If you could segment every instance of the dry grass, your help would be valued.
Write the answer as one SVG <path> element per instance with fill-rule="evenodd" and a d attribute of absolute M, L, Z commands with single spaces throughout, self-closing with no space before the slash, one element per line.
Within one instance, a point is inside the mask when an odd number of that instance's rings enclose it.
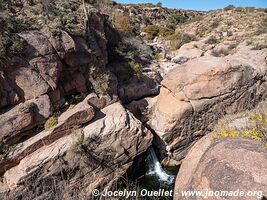
<path fill-rule="evenodd" d="M 44 126 L 45 130 L 49 130 L 58 124 L 58 120 L 56 116 L 52 116 L 45 122 Z"/>

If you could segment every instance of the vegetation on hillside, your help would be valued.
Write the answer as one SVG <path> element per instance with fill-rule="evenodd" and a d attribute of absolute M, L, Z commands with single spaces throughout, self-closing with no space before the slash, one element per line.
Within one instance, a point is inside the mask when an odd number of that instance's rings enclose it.
<path fill-rule="evenodd" d="M 192 21 L 178 27 L 179 30 L 186 32 L 193 32 L 197 36 L 201 38 L 206 37 L 213 34 L 224 33 L 222 32 L 228 33 L 227 36 L 229 37 L 234 36 L 238 36 L 240 40 L 245 37 L 250 37 L 254 35 L 258 35 L 267 32 L 267 16 L 266 9 L 258 9 L 251 7 L 242 8 L 240 7 L 235 7 L 231 5 L 221 10 L 218 10 L 209 12 L 205 15 L 194 19 Z"/>
<path fill-rule="evenodd" d="M 266 147 L 267 145 L 267 109 L 266 102 L 262 102 L 259 106 L 259 107 L 251 111 L 249 111 L 241 113 L 234 115 L 228 116 L 221 120 L 219 122 L 215 129 L 215 132 L 213 136 L 214 139 L 222 138 L 227 137 L 240 137 L 261 141 Z M 239 125 L 238 120 L 244 121 Z"/>

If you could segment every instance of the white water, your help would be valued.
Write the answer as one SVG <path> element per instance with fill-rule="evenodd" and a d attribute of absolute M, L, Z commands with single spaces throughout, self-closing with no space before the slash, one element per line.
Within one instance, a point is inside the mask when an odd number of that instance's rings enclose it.
<path fill-rule="evenodd" d="M 173 175 L 168 174 L 162 167 L 157 157 L 153 148 L 154 147 L 150 147 L 148 150 L 148 160 L 149 170 L 146 174 L 146 175 L 150 175 L 157 176 L 161 181 L 165 182 L 169 185 L 173 184 L 175 180 L 175 176 Z"/>

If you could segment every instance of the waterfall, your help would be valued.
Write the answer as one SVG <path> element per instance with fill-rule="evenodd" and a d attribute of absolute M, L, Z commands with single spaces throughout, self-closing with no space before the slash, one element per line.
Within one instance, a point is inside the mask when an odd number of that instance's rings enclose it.
<path fill-rule="evenodd" d="M 149 169 L 146 175 L 151 175 L 156 176 L 162 181 L 168 184 L 169 185 L 173 184 L 175 180 L 175 176 L 170 174 L 163 169 L 157 157 L 153 148 L 154 147 L 150 147 L 148 150 L 148 163 Z"/>

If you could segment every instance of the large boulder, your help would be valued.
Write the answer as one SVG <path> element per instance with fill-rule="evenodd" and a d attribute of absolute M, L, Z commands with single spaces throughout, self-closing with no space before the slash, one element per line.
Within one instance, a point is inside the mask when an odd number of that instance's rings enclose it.
<path fill-rule="evenodd" d="M 127 170 L 132 164 L 135 157 L 146 151 L 151 144 L 152 140 L 152 134 L 143 126 L 141 122 L 135 119 L 132 114 L 125 110 L 120 103 L 114 103 L 98 111 L 93 120 L 83 127 L 77 127 L 69 128 L 68 134 L 61 134 L 60 130 L 54 137 L 48 137 L 57 129 L 58 125 L 50 131 L 42 132 L 23 143 L 20 148 L 16 149 L 11 159 L 19 159 L 19 162 L 17 162 L 4 173 L 2 181 L 0 184 L 0 198 L 19 199 L 76 199 L 89 198 L 93 189 L 98 188 L 104 189 L 109 188 L 121 177 L 125 174 Z M 60 121 L 70 122 L 72 125 L 72 119 L 84 116 L 79 114 L 70 114 L 74 111 L 67 111 L 70 113 L 60 117 Z M 81 106 L 73 109 L 80 113 Z"/>
<path fill-rule="evenodd" d="M 181 66 L 176 68 L 168 73 L 162 82 L 162 87 L 156 104 L 154 113 L 150 121 L 150 125 L 165 143 L 169 157 L 165 161 L 167 162 L 175 160 L 174 164 L 179 164 L 179 161 L 185 157 L 187 151 L 195 141 L 212 130 L 213 126 L 217 120 L 226 114 L 253 108 L 261 100 L 266 98 L 267 91 L 266 86 L 266 78 L 265 76 L 267 67 L 265 59 L 267 55 L 260 51 L 253 51 L 246 49 L 246 51 L 241 51 L 235 54 L 220 58 L 210 56 L 206 56 L 194 59 Z"/>
<path fill-rule="evenodd" d="M 64 136 L 71 134 L 77 129 L 81 127 L 88 122 L 92 120 L 95 115 L 94 108 L 88 103 L 86 98 L 83 102 L 78 104 L 74 107 L 69 109 L 58 117 L 58 119 L 54 117 L 49 118 L 49 119 L 45 126 L 46 130 L 41 131 L 36 135 L 35 130 L 29 133 L 22 132 L 27 128 L 32 128 L 38 122 L 44 122 L 42 121 L 38 121 L 42 115 L 44 121 L 52 113 L 45 113 L 49 110 L 47 110 L 42 107 L 49 108 L 44 104 L 49 102 L 48 100 L 40 101 L 38 98 L 37 102 L 39 113 L 33 111 L 35 104 L 31 104 L 31 107 L 20 107 L 20 112 L 18 112 L 18 115 L 14 115 L 14 111 L 12 109 L 13 117 L 3 127 L 9 135 L 3 138 L 7 141 L 9 148 L 1 149 L 2 158 L 0 162 L 0 175 L 14 166 L 18 165 L 21 160 L 26 156 L 30 154 L 43 146 L 48 145 L 52 143 L 58 139 Z M 19 140 L 27 134 L 29 139 Z M 10 128 L 10 127 L 14 127 L 10 131 L 6 128 Z M 15 139 L 17 144 L 13 144 Z M 12 123 L 17 125 L 11 126 Z M 23 129 L 19 128 L 16 127 L 23 127 Z M 5 154 L 5 157 L 2 155 Z M 29 125 L 26 123 L 27 121 Z"/>
<path fill-rule="evenodd" d="M 212 139 L 212 135 L 211 133 L 197 142 L 190 151 L 184 160 L 176 179 L 175 192 L 174 200 L 191 199 L 197 199 L 195 200 L 206 199 L 222 200 L 231 199 L 242 199 L 247 200 L 256 199 L 260 199 L 264 196 L 267 197 L 267 150 L 261 142 L 242 138 L 223 138 L 216 140 Z M 184 191 L 202 191 L 202 195 L 188 197 L 182 195 Z M 240 196 L 240 192 L 244 192 L 244 194 Z M 224 191 L 229 193 L 224 195 Z M 208 193 L 205 191 L 211 191 Z"/>
<path fill-rule="evenodd" d="M 162 77 L 159 71 L 160 70 L 158 65 L 154 63 L 150 64 L 149 64 L 142 66 L 142 73 L 139 77 L 137 76 L 132 77 L 128 82 L 129 83 L 123 83 L 118 85 L 118 94 L 120 98 L 121 102 L 128 103 L 134 100 L 139 100 L 145 97 L 156 95 L 159 93 L 160 85 L 160 81 L 162 81 Z"/>
<path fill-rule="evenodd" d="M 20 140 L 24 136 L 28 134 L 27 131 L 34 128 L 36 126 L 41 124 L 51 115 L 53 111 L 53 107 L 48 96 L 47 95 L 43 95 L 39 97 L 39 98 L 27 101 L 18 105 L 6 112 L 0 115 L 0 141 L 2 145 L 7 144 L 12 144 Z"/>
<path fill-rule="evenodd" d="M 204 56 L 204 51 L 202 50 L 204 46 L 205 45 L 201 42 L 200 41 L 196 42 L 191 42 L 183 45 L 177 52 L 176 56 L 172 58 L 172 60 L 171 61 L 178 64 L 182 64 L 188 61 L 188 60 L 201 57 L 203 54 Z"/>

